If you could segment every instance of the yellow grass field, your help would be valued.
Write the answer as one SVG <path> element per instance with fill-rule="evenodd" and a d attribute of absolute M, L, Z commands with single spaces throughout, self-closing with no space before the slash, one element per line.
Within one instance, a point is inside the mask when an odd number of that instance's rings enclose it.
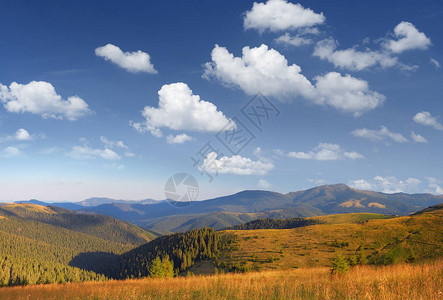
<path fill-rule="evenodd" d="M 321 220 L 326 221 L 327 224 L 309 226 L 291 229 L 275 229 L 241 230 L 230 231 L 238 236 L 239 240 L 237 249 L 231 252 L 223 261 L 230 263 L 243 263 L 252 270 L 270 270 L 315 267 L 325 267 L 330 266 L 332 258 L 339 252 L 349 258 L 361 244 L 365 249 L 368 256 L 374 253 L 382 253 L 388 249 L 399 246 L 413 249 L 419 259 L 433 259 L 443 256 L 443 232 L 441 228 L 443 217 L 443 210 L 427 213 L 412 217 L 401 217 L 385 219 L 371 219 L 370 214 L 336 215 L 317 217 Z M 350 243 L 346 246 L 338 248 L 333 246 L 334 241 Z M 351 223 L 365 219 L 368 221 L 361 223 Z"/>
<path fill-rule="evenodd" d="M 143 279 L 120 281 L 74 283 L 62 285 L 58 284 L 5 288 L 0 288 L 0 299 L 424 299 L 428 300 L 437 299 L 443 299 L 443 260 L 417 265 L 404 264 L 379 267 L 369 266 L 355 267 L 346 274 L 342 275 L 331 275 L 328 268 L 309 268 L 303 269 L 255 272 L 242 274 L 221 274 L 209 276 L 200 276 L 182 277 L 167 279 Z"/>

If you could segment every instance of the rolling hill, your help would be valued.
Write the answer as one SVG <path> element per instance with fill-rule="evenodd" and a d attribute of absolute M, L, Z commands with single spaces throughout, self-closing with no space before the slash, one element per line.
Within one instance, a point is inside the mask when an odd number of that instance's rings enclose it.
<path fill-rule="evenodd" d="M 306 190 L 284 194 L 267 191 L 248 190 L 231 195 L 203 201 L 195 201 L 188 206 L 176 207 L 165 201 L 146 200 L 140 201 L 127 201 L 104 198 L 93 198 L 77 203 L 47 203 L 31 201 L 33 203 L 71 208 L 84 213 L 92 213 L 106 215 L 133 223 L 155 233 L 163 234 L 175 232 L 183 232 L 194 228 L 211 227 L 217 230 L 241 224 L 259 218 L 287 218 L 349 213 L 374 213 L 386 215 L 407 215 L 430 206 L 443 202 L 443 196 L 428 194 L 410 194 L 400 193 L 390 194 L 354 189 L 342 184 L 325 185 Z"/>
<path fill-rule="evenodd" d="M 388 215 L 407 215 L 429 206 L 443 202 L 443 197 L 429 194 L 406 194 L 402 193 L 388 194 L 354 189 L 342 184 L 321 186 L 308 190 L 284 194 L 266 191 L 244 191 L 236 194 L 203 201 L 197 201 L 188 206 L 177 208 L 166 202 L 148 205 L 124 203 L 105 204 L 94 207 L 89 207 L 83 211 L 103 214 L 131 222 L 147 229 L 162 233 L 179 232 L 208 226 L 219 229 L 244 223 L 257 218 L 277 218 L 308 217 L 320 215 L 351 213 L 374 213 Z"/>
<path fill-rule="evenodd" d="M 149 241 L 154 237 L 144 230 L 132 224 L 106 216 L 96 215 L 87 215 L 53 206 L 45 206 L 30 204 L 2 203 L 0 207 L 0 285 L 11 285 L 88 280 L 96 280 L 105 279 L 102 275 L 92 272 L 114 256 L 123 253 Z"/>
<path fill-rule="evenodd" d="M 441 258 L 443 254 L 443 232 L 441 228 L 443 221 L 443 204 L 410 216 L 394 217 L 383 219 L 380 215 L 352 214 L 319 217 L 328 223 L 291 229 L 234 230 L 228 232 L 237 236 L 238 243 L 236 248 L 224 261 L 228 264 L 237 264 L 252 270 L 285 269 L 304 267 L 330 266 L 333 257 L 340 253 L 349 259 L 361 250 L 369 263 L 382 265 L 401 262 L 408 262 Z"/>
<path fill-rule="evenodd" d="M 267 219 L 255 220 L 228 230 L 216 231 L 210 228 L 194 229 L 185 233 L 179 233 L 163 236 L 116 257 L 111 266 L 104 274 L 110 277 L 120 279 L 150 276 L 150 266 L 155 257 L 171 259 L 176 272 L 208 273 L 237 271 L 304 268 L 317 267 L 329 267 L 333 259 L 338 253 L 351 261 L 362 264 L 388 265 L 396 263 L 428 261 L 441 258 L 443 254 L 443 232 L 440 227 L 443 222 L 443 209 L 438 205 L 436 209 L 425 211 L 417 215 L 398 217 L 388 217 L 384 215 L 355 213 L 351 214 L 324 216 L 307 219 L 298 218 L 285 220 Z"/>

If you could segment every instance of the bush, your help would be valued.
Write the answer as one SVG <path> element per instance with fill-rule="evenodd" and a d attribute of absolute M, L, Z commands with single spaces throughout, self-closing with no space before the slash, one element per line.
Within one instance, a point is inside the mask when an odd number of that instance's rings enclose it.
<path fill-rule="evenodd" d="M 169 256 L 165 256 L 162 260 L 161 258 L 157 256 L 150 264 L 148 268 L 149 276 L 149 277 L 154 278 L 167 278 L 174 277 L 174 274 L 173 263 L 169 258 Z"/>
<path fill-rule="evenodd" d="M 349 264 L 347 259 L 340 254 L 337 254 L 333 259 L 332 261 L 331 272 L 335 274 L 345 273 L 349 271 Z"/>

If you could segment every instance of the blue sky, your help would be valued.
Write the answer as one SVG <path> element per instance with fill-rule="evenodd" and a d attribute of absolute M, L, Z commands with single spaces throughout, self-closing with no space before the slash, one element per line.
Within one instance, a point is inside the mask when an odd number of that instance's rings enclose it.
<path fill-rule="evenodd" d="M 284 192 L 299 190 L 322 184 L 345 183 L 357 188 L 389 192 L 420 192 L 443 193 L 442 155 L 443 145 L 443 77 L 440 65 L 443 61 L 443 4 L 436 1 L 315 1 L 293 2 L 273 0 L 256 3 L 249 1 L 7 1 L 2 2 L 0 53 L 0 202 L 35 198 L 52 201 L 75 201 L 95 196 L 129 199 L 164 198 L 164 184 L 171 175 L 180 172 L 192 173 L 200 184 L 199 200 L 247 189 L 266 189 Z M 242 107 L 258 92 L 272 103 L 281 113 L 263 123 L 261 132 L 241 114 Z M 232 153 L 217 142 L 216 134 L 229 122 L 240 129 L 237 119 L 256 137 L 240 151 Z M 196 167 L 191 160 L 208 141 L 216 145 L 222 154 L 206 152 Z"/>

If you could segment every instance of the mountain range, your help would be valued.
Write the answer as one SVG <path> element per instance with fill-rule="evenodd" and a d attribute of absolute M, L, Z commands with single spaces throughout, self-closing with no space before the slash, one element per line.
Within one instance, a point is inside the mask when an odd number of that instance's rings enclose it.
<path fill-rule="evenodd" d="M 33 200 L 19 202 L 48 206 L 56 206 L 84 213 L 102 214 L 133 223 L 146 229 L 156 234 L 165 234 L 173 232 L 183 232 L 194 228 L 211 227 L 217 230 L 245 223 L 258 218 L 277 218 L 308 217 L 327 214 L 358 213 L 364 212 L 395 215 L 407 215 L 429 206 L 435 205 L 443 202 L 443 195 L 397 193 L 391 194 L 355 189 L 343 184 L 317 186 L 311 189 L 284 194 L 276 192 L 259 190 L 247 190 L 235 194 L 202 201 L 196 201 L 180 207 L 172 205 L 166 200 L 154 200 L 150 199 L 130 201 L 105 198 L 90 198 L 80 202 L 72 203 L 65 202 L 49 203 Z"/>

